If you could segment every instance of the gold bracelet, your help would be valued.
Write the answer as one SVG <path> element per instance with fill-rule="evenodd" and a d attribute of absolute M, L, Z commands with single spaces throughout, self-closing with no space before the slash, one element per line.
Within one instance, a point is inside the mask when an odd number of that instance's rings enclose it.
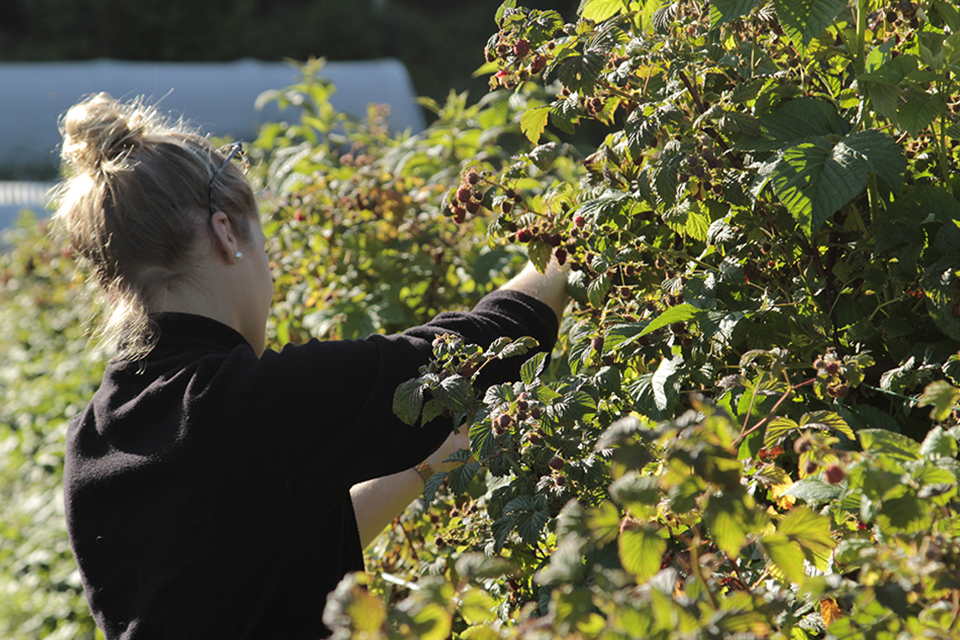
<path fill-rule="evenodd" d="M 431 465 L 427 461 L 423 461 L 414 468 L 414 469 L 421 477 L 425 485 L 427 481 L 435 472 Z"/>

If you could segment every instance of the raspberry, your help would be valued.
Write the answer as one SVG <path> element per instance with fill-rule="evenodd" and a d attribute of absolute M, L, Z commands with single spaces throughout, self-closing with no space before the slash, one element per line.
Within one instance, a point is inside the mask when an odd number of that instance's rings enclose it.
<path fill-rule="evenodd" d="M 594 351 L 598 352 L 602 352 L 604 345 L 604 336 L 595 336 L 591 342 L 591 346 Z"/>
<path fill-rule="evenodd" d="M 561 487 L 565 486 L 566 482 L 566 478 L 562 475 L 558 475 L 554 477 L 554 481 L 556 485 L 556 486 Z"/>
<path fill-rule="evenodd" d="M 473 214 L 477 214 L 481 206 L 479 202 L 472 201 L 467 203 L 465 207 L 467 211 Z"/>
<path fill-rule="evenodd" d="M 496 420 L 496 426 L 502 431 L 508 430 L 512 424 L 512 417 L 508 414 L 501 414 Z"/>
<path fill-rule="evenodd" d="M 451 209 L 451 216 L 458 220 L 465 217 L 466 213 L 466 209 L 461 206 L 456 206 Z"/>
<path fill-rule="evenodd" d="M 831 464 L 825 471 L 825 477 L 830 484 L 837 484 L 843 481 L 846 476 L 845 472 L 842 468 L 835 464 Z"/>
<path fill-rule="evenodd" d="M 573 221 L 575 226 L 579 228 L 583 228 L 586 223 L 584 216 L 579 214 L 575 216 Z"/>
<path fill-rule="evenodd" d="M 532 233 L 529 228 L 524 228 L 517 231 L 516 238 L 517 242 L 522 243 L 528 243 L 532 238 Z"/>
<path fill-rule="evenodd" d="M 533 445 L 539 445 L 542 441 L 541 437 L 537 433 L 533 432 L 528 435 L 529 442 Z"/>
<path fill-rule="evenodd" d="M 485 59 L 487 63 L 491 63 L 495 61 L 497 56 L 495 52 L 491 51 L 489 47 L 485 47 L 484 52 Z"/>
<path fill-rule="evenodd" d="M 466 211 L 460 207 L 455 215 L 454 219 L 457 224 L 461 224 L 465 221 Z"/>
<path fill-rule="evenodd" d="M 480 180 L 480 175 L 474 171 L 467 172 L 466 178 L 467 182 L 471 185 L 476 185 Z"/>
<path fill-rule="evenodd" d="M 547 244 L 553 247 L 559 247 L 562 243 L 562 237 L 557 233 L 548 235 L 545 240 Z"/>
<path fill-rule="evenodd" d="M 798 454 L 800 454 L 811 449 L 812 445 L 810 439 L 805 435 L 795 441 L 794 446 L 794 451 Z"/>
<path fill-rule="evenodd" d="M 457 199 L 459 202 L 466 203 L 470 201 L 471 197 L 471 190 L 466 187 L 460 187 L 457 192 Z"/>
<path fill-rule="evenodd" d="M 829 361 L 825 363 L 824 368 L 828 375 L 835 375 L 840 371 L 840 366 L 838 362 L 834 361 Z"/>
<path fill-rule="evenodd" d="M 549 463 L 549 467 L 557 471 L 561 471 L 565 466 L 565 461 L 558 456 L 554 456 Z"/>
<path fill-rule="evenodd" d="M 513 209 L 513 202 L 509 200 L 505 200 L 501 202 L 500 207 L 501 212 L 505 214 L 509 214 Z"/>
<path fill-rule="evenodd" d="M 520 39 L 514 44 L 513 51 L 514 55 L 518 58 L 522 58 L 527 56 L 530 51 L 530 45 L 528 41 L 524 39 Z"/>
<path fill-rule="evenodd" d="M 525 396 L 526 395 L 521 395 L 517 401 L 517 406 L 518 410 L 522 410 L 525 411 L 529 408 L 529 404 Z"/>
<path fill-rule="evenodd" d="M 545 67 L 547 63 L 547 58 L 542 55 L 537 55 L 533 60 L 530 69 L 531 73 L 536 74 L 541 72 Z"/>
<path fill-rule="evenodd" d="M 808 476 L 812 475 L 816 472 L 818 468 L 818 464 L 812 460 L 808 460 L 804 466 L 804 473 Z"/>
<path fill-rule="evenodd" d="M 302 210 L 298 208 L 295 212 L 294 217 L 295 221 L 300 222 L 304 221 L 304 216 Z"/>
<path fill-rule="evenodd" d="M 555 259 L 556 257 L 557 263 L 561 266 L 565 264 L 567 257 L 567 253 L 565 249 L 561 248 L 557 248 L 554 253 Z"/>
<path fill-rule="evenodd" d="M 539 407 L 535 406 L 530 409 L 530 414 L 533 419 L 538 420 L 541 418 L 541 411 Z"/>

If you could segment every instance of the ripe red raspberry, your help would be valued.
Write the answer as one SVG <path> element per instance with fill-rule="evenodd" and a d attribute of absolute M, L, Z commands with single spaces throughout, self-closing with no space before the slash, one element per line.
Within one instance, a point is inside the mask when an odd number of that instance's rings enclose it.
<path fill-rule="evenodd" d="M 477 214 L 481 206 L 480 202 L 472 201 L 466 204 L 465 207 L 468 212 L 472 214 Z"/>
<path fill-rule="evenodd" d="M 466 187 L 460 187 L 457 192 L 457 199 L 459 202 L 466 203 L 470 201 L 472 193 L 470 189 Z"/>
<path fill-rule="evenodd" d="M 561 266 L 565 264 L 567 257 L 567 251 L 562 248 L 557 248 L 554 253 L 555 259 L 556 257 L 557 263 Z"/>
<path fill-rule="evenodd" d="M 575 226 L 579 228 L 583 228 L 586 223 L 585 219 L 583 215 L 579 214 L 575 216 L 573 221 Z"/>
<path fill-rule="evenodd" d="M 524 39 L 520 39 L 514 44 L 513 51 L 514 55 L 518 58 L 522 58 L 527 56 L 530 51 L 530 45 L 528 41 Z"/>
<path fill-rule="evenodd" d="M 828 375 L 835 375 L 840 371 L 840 366 L 838 362 L 834 361 L 829 361 L 825 363 L 824 368 Z"/>
<path fill-rule="evenodd" d="M 466 176 L 466 181 L 471 185 L 476 185 L 480 180 L 480 175 L 474 171 L 469 171 Z"/>
<path fill-rule="evenodd" d="M 524 228 L 517 231 L 516 238 L 517 242 L 522 243 L 528 243 L 532 238 L 532 233 L 529 228 Z"/>
<path fill-rule="evenodd" d="M 466 214 L 466 210 L 462 208 L 458 208 L 457 212 L 455 214 L 454 219 L 457 224 L 462 224 L 465 220 Z"/>
<path fill-rule="evenodd" d="M 560 234 L 556 233 L 548 235 L 545 239 L 546 243 L 553 247 L 559 247 L 562 243 L 562 238 Z"/>
<path fill-rule="evenodd" d="M 830 484 L 837 484 L 845 480 L 846 474 L 844 470 L 836 464 L 831 464 L 825 471 L 825 477 Z"/>
<path fill-rule="evenodd" d="M 565 461 L 558 456 L 554 456 L 549 463 L 549 467 L 557 471 L 561 471 L 565 466 Z"/>
<path fill-rule="evenodd" d="M 536 74 L 541 72 L 545 67 L 547 63 L 547 58 L 542 55 L 538 55 L 533 59 L 530 70 L 532 74 Z"/>
<path fill-rule="evenodd" d="M 301 209 L 297 209 L 295 212 L 294 217 L 295 221 L 300 222 L 304 221 L 304 215 Z"/>

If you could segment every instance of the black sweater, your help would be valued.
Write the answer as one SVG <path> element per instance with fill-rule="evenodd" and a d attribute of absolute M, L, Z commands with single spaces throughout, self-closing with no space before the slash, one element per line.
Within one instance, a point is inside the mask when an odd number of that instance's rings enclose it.
<path fill-rule="evenodd" d="M 327 595 L 347 572 L 363 570 L 363 555 L 348 489 L 355 483 L 411 468 L 432 453 L 451 431 L 451 422 L 439 419 L 422 428 L 404 425 L 392 413 L 393 390 L 430 359 L 434 335 L 451 332 L 484 347 L 498 337 L 533 335 L 548 352 L 557 337 L 557 317 L 547 306 L 524 294 L 504 290 L 486 296 L 471 313 L 444 313 L 425 325 L 394 336 L 376 336 L 356 341 L 313 341 L 256 357 L 252 347 L 233 329 L 206 317 L 183 314 L 161 314 L 159 342 L 143 362 L 111 362 L 89 407 L 70 422 L 64 479 L 67 525 L 90 607 L 108 639 L 316 639 L 327 634 L 321 619 Z M 500 363 L 483 386 L 515 378 L 527 356 Z"/>

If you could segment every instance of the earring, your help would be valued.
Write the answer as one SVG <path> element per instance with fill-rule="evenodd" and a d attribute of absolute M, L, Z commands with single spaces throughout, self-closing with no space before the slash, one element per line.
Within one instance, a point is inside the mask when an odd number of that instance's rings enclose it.
<path fill-rule="evenodd" d="M 242 252 L 238 251 L 236 251 L 234 255 L 235 260 L 239 261 L 240 260 L 244 257 L 243 256 Z"/>

